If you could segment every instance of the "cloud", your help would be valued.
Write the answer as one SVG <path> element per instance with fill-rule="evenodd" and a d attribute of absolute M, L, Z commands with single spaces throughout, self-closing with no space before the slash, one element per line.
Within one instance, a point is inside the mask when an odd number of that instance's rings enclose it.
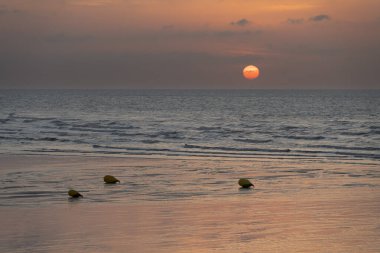
<path fill-rule="evenodd" d="M 224 38 L 229 37 L 253 37 L 261 35 L 264 32 L 261 30 L 256 30 L 252 31 L 248 30 L 239 32 L 228 30 L 224 30 L 220 31 L 217 31 L 212 33 L 213 36 L 218 37 Z"/>
<path fill-rule="evenodd" d="M 0 6 L 0 15 L 15 14 L 17 14 L 21 12 L 20 10 L 14 9 L 9 9 L 8 7 L 4 6 Z"/>
<path fill-rule="evenodd" d="M 309 18 L 309 21 L 312 22 L 318 22 L 327 21 L 331 19 L 330 16 L 329 16 L 325 14 L 321 14 L 319 15 L 313 16 Z M 302 24 L 306 21 L 305 20 L 304 18 L 288 18 L 286 22 L 287 23 L 293 25 L 297 25 Z"/>
<path fill-rule="evenodd" d="M 154 40 L 161 39 L 159 40 L 166 39 L 173 40 L 177 39 L 181 39 L 181 40 L 185 38 L 190 40 L 205 39 L 212 39 L 212 38 L 216 39 L 243 38 L 255 38 L 259 36 L 265 32 L 265 31 L 258 29 L 252 29 L 254 30 L 247 29 L 235 30 L 237 29 L 214 30 L 197 30 L 191 31 L 181 30 L 177 30 L 176 27 L 168 26 L 170 27 L 162 27 L 159 34 L 154 34 L 143 36 L 142 37 L 145 41 Z"/>
<path fill-rule="evenodd" d="M 248 19 L 243 18 L 237 21 L 230 22 L 230 25 L 237 26 L 242 26 L 240 27 L 245 26 L 251 23 L 249 22 L 251 21 L 246 20 Z"/>
<path fill-rule="evenodd" d="M 302 18 L 297 19 L 289 18 L 287 21 L 288 24 L 297 25 L 295 24 L 300 24 L 304 23 L 304 19 Z"/>
<path fill-rule="evenodd" d="M 92 41 L 95 39 L 94 36 L 90 35 L 85 35 L 87 34 L 81 35 L 74 35 L 62 33 L 58 33 L 49 36 L 45 38 L 45 41 L 52 43 L 78 43 Z"/>
<path fill-rule="evenodd" d="M 69 0 L 68 3 L 70 4 L 82 6 L 86 6 L 93 7 L 102 6 L 110 4 L 114 3 L 113 2 L 112 0 Z"/>
<path fill-rule="evenodd" d="M 326 21 L 331 19 L 330 16 L 329 16 L 325 14 L 319 14 L 321 15 L 317 15 L 309 18 L 310 21 L 315 22 Z"/>

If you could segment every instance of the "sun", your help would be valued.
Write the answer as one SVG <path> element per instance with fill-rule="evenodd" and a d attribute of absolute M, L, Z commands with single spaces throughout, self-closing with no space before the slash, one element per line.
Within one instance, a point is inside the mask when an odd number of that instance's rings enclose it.
<path fill-rule="evenodd" d="M 259 76 L 259 72 L 260 72 L 258 68 L 257 67 L 252 65 L 250 65 L 246 66 L 243 70 L 243 76 L 247 79 L 254 79 L 258 77 Z"/>

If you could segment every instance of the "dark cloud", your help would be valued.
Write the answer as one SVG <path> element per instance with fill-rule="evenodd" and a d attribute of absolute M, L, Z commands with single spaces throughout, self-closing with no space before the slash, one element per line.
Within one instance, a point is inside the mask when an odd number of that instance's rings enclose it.
<path fill-rule="evenodd" d="M 287 21 L 288 24 L 297 25 L 295 24 L 300 24 L 304 23 L 304 19 L 303 18 L 297 19 L 289 18 Z"/>
<path fill-rule="evenodd" d="M 251 21 L 246 20 L 248 19 L 243 18 L 237 21 L 230 22 L 231 25 L 236 26 L 245 26 L 251 23 L 249 22 Z"/>
<path fill-rule="evenodd" d="M 329 15 L 324 14 L 320 14 L 320 15 L 313 16 L 309 18 L 309 21 L 314 22 L 316 22 L 327 21 L 331 19 Z M 306 21 L 305 20 L 304 18 L 288 18 L 286 22 L 289 24 L 294 25 L 302 24 Z"/>
<path fill-rule="evenodd" d="M 321 15 L 317 15 L 309 18 L 309 20 L 315 22 L 326 21 L 331 19 L 330 16 L 329 16 L 325 14 L 319 14 Z"/>

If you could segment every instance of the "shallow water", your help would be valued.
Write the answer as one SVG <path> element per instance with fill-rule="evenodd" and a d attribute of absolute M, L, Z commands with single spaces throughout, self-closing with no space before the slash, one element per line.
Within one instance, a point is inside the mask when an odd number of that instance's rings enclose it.
<path fill-rule="evenodd" d="M 0 159 L 2 166 L 0 173 L 0 206 L 26 206 L 66 204 L 62 199 L 70 188 L 74 188 L 86 196 L 81 202 L 88 202 L 135 203 L 151 201 L 157 202 L 162 201 L 204 199 L 224 199 L 239 196 L 246 193 L 237 189 L 237 182 L 240 177 L 252 178 L 256 181 L 255 198 L 269 198 L 267 196 L 290 195 L 305 191 L 312 191 L 321 189 L 333 191 L 343 189 L 380 189 L 380 176 L 379 163 L 371 161 L 367 162 L 345 161 L 326 162 L 322 160 L 266 159 L 243 160 L 229 159 L 186 159 L 138 158 L 69 157 L 39 156 L 5 156 Z M 103 176 L 109 174 L 116 176 L 122 183 L 114 185 L 108 185 L 103 183 Z"/>
<path fill-rule="evenodd" d="M 380 232 L 380 179 L 379 164 L 374 163 L 313 160 L 233 159 L 175 159 L 19 156 L 0 156 L 2 185 L 0 207 L 0 252 L 142 252 L 348 252 L 378 252 Z M 238 188 L 237 181 L 241 177 L 252 178 L 256 189 L 243 190 Z M 106 174 L 113 174 L 121 180 L 121 184 L 104 185 L 101 178 Z M 68 187 L 74 187 L 84 195 L 83 199 L 72 200 L 66 196 Z"/>
<path fill-rule="evenodd" d="M 377 213 L 379 205 L 371 199 L 364 201 L 358 200 L 358 196 L 349 196 L 342 200 L 319 200 L 315 198 L 306 201 L 304 197 L 298 199 L 274 198 L 266 200 L 258 200 L 251 196 L 246 196 L 245 204 L 238 201 L 185 202 L 181 201 L 176 203 L 135 205 L 110 205 L 86 206 L 82 203 L 56 208 L 0 209 L 0 214 L 8 218 L 1 223 L 8 229 L 0 231 L 0 252 L 149 252 L 313 252 L 378 252 L 379 244 L 379 225 Z"/>

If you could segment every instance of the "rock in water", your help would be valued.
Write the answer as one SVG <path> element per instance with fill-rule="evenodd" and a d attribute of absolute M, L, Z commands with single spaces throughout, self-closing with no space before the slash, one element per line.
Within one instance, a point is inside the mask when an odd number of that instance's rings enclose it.
<path fill-rule="evenodd" d="M 242 178 L 240 180 L 239 178 L 238 184 L 243 188 L 248 188 L 252 186 L 253 188 L 254 186 L 248 179 Z"/>
<path fill-rule="evenodd" d="M 118 179 L 111 175 L 108 175 L 104 176 L 104 182 L 108 184 L 114 184 L 118 182 L 120 183 L 120 181 Z"/>
<path fill-rule="evenodd" d="M 84 197 L 77 191 L 72 189 L 68 191 L 68 195 L 73 198 L 75 198 Z"/>

